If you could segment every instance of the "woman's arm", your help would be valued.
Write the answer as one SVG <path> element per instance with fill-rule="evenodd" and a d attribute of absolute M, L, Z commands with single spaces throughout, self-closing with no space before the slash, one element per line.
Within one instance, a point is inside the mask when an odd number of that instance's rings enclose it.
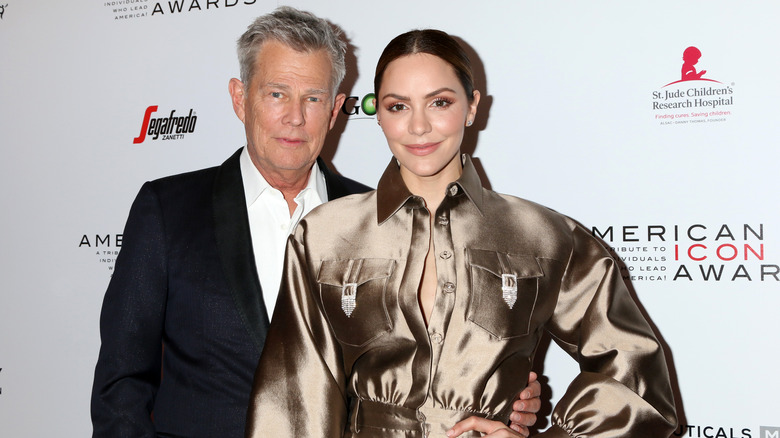
<path fill-rule="evenodd" d="M 346 378 L 342 370 L 342 359 L 339 345 L 333 337 L 329 326 L 314 296 L 317 292 L 305 255 L 303 243 L 296 240 L 293 235 L 288 241 L 281 287 L 264 349 L 255 375 L 247 418 L 246 437 L 280 437 L 313 438 L 342 437 L 347 420 L 347 398 L 344 391 Z"/>
<path fill-rule="evenodd" d="M 676 416 L 669 374 L 661 345 L 625 286 L 618 266 L 603 247 L 583 227 L 577 226 L 573 231 L 573 249 L 563 280 L 554 315 L 547 325 L 553 339 L 579 363 L 580 371 L 554 409 L 552 417 L 552 427 L 541 436 L 636 437 L 669 437 L 676 425 Z"/>

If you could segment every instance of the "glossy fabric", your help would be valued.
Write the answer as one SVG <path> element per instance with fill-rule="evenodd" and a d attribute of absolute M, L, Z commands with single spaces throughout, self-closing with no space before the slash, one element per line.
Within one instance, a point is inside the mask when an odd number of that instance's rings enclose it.
<path fill-rule="evenodd" d="M 251 385 L 269 323 L 255 266 L 254 253 L 251 242 L 246 204 L 239 165 L 240 149 L 220 166 L 165 178 L 145 183 L 132 206 L 124 232 L 123 245 L 104 299 L 100 320 L 101 348 L 96 367 L 91 405 L 94 437 L 109 438 L 136 437 L 243 437 Z M 331 173 L 320 162 L 331 198 L 366 190 L 365 186 Z"/>
<path fill-rule="evenodd" d="M 613 259 L 587 231 L 570 219 L 541 206 L 483 189 L 469 158 L 465 156 L 463 177 L 451 185 L 432 222 L 421 198 L 409 194 L 393 159 L 382 177 L 377 191 L 346 197 L 316 209 L 304 219 L 288 242 L 284 279 L 268 338 L 255 378 L 246 436 L 261 437 L 441 437 L 454 423 L 473 414 L 507 421 L 515 395 L 524 387 L 538 341 L 544 330 L 580 364 L 581 370 L 553 412 L 552 427 L 541 436 L 614 437 L 668 437 L 676 423 L 668 372 L 660 345 L 628 293 Z M 416 296 L 432 231 L 438 280 L 433 313 L 426 327 Z M 511 308 L 502 292 L 502 274 L 515 275 L 517 297 Z M 348 317 L 342 295 L 356 289 L 354 310 Z"/>

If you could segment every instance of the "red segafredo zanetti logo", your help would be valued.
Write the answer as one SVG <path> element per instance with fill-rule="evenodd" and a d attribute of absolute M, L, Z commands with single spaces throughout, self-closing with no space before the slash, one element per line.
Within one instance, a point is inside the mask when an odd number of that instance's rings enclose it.
<path fill-rule="evenodd" d="M 681 68 L 681 79 L 665 85 L 664 87 L 681 82 L 697 80 L 721 83 L 720 81 L 702 77 L 708 72 L 705 70 L 697 71 L 696 65 L 697 65 L 702 55 L 701 51 L 697 47 L 691 46 L 684 50 L 682 60 L 683 58 L 683 64 Z"/>
<path fill-rule="evenodd" d="M 158 109 L 157 105 L 148 106 L 145 111 L 139 136 L 133 139 L 134 144 L 144 143 L 148 134 L 152 140 L 176 140 L 183 139 L 185 134 L 193 133 L 196 125 L 197 119 L 193 109 L 189 109 L 189 113 L 185 116 L 176 115 L 176 110 L 171 110 L 167 117 L 152 118 L 152 116 Z"/>

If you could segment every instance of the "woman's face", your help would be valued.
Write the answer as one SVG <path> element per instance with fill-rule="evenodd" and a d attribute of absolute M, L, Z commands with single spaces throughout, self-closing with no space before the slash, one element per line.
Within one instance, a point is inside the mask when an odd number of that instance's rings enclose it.
<path fill-rule="evenodd" d="M 391 62 L 385 70 L 377 104 L 378 110 L 377 116 L 392 153 L 402 166 L 402 175 L 405 170 L 418 177 L 444 176 L 453 182 L 460 174 L 459 151 L 467 121 L 473 121 L 480 94 L 474 91 L 474 99 L 471 104 L 452 66 L 440 58 L 429 54 L 418 53 L 399 58 Z"/>

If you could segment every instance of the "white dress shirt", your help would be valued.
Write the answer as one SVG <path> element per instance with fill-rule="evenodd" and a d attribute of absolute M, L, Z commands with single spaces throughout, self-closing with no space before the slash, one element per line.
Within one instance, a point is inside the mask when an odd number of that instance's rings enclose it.
<path fill-rule="evenodd" d="M 250 230 L 256 266 L 269 319 L 273 314 L 282 274 L 285 248 L 287 239 L 303 216 L 327 200 L 327 190 L 324 175 L 315 162 L 306 187 L 293 199 L 298 206 L 290 217 L 288 205 L 280 191 L 270 186 L 252 162 L 246 146 L 240 155 L 240 166 L 248 213 Z"/>

